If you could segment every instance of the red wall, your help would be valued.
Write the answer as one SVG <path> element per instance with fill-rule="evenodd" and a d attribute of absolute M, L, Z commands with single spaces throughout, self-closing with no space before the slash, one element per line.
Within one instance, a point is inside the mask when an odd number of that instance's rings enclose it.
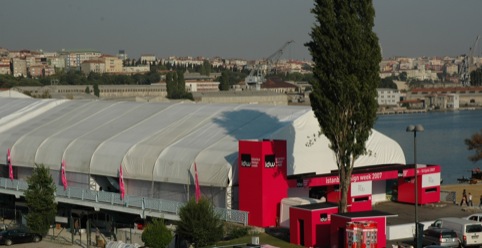
<path fill-rule="evenodd" d="M 281 200 L 287 196 L 288 186 L 286 176 L 287 172 L 286 149 L 286 141 L 282 140 L 246 141 L 241 140 L 239 143 L 239 153 L 238 160 L 239 176 L 238 180 L 239 184 L 239 209 L 245 211 L 249 211 L 249 225 L 261 227 L 265 227 L 276 226 L 280 207 Z"/>
<path fill-rule="evenodd" d="M 417 178 L 418 198 L 418 203 L 422 205 L 432 203 L 436 203 L 440 201 L 440 186 L 439 182 L 435 183 L 438 185 L 427 186 L 429 187 L 423 187 L 422 178 L 424 175 L 417 174 Z M 398 180 L 398 200 L 399 202 L 415 204 L 415 187 L 414 176 L 413 174 L 408 177 L 400 178 Z"/>
<path fill-rule="evenodd" d="M 346 236 L 345 231 L 347 222 L 360 221 L 373 221 L 377 222 L 377 229 L 378 227 L 377 236 L 377 247 L 386 247 L 386 217 L 382 216 L 370 217 L 371 216 L 363 217 L 349 218 L 341 215 L 334 214 L 331 219 L 330 240 L 331 248 L 345 247 L 346 240 L 344 238 L 344 243 L 339 247 L 339 241 L 340 235 L 339 233 L 340 227 L 343 231 L 342 236 L 345 237 Z"/>
<path fill-rule="evenodd" d="M 300 219 L 304 220 L 304 247 L 319 247 L 326 248 L 330 247 L 329 245 L 330 235 L 330 231 L 331 215 L 338 213 L 337 207 L 317 209 L 312 210 L 294 207 L 290 207 L 290 242 L 300 246 L 301 242 L 299 221 Z M 326 213 L 328 218 L 325 220 L 320 220 L 320 215 Z"/>

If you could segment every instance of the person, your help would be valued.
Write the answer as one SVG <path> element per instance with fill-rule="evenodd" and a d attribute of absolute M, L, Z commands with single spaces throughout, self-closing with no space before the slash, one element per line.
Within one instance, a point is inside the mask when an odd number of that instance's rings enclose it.
<path fill-rule="evenodd" d="M 480 195 L 479 202 L 479 208 L 481 208 L 482 204 L 482 195 Z"/>
<path fill-rule="evenodd" d="M 79 222 L 79 219 L 75 219 L 74 224 L 74 235 L 80 234 L 79 233 L 80 226 Z"/>
<path fill-rule="evenodd" d="M 469 191 L 468 198 L 468 204 L 466 205 L 470 206 L 473 206 L 473 202 L 471 193 Z"/>
<path fill-rule="evenodd" d="M 467 197 L 466 190 L 467 189 L 464 189 L 462 195 L 462 199 L 460 203 L 460 206 L 462 206 L 464 202 L 467 204 L 468 207 Z"/>

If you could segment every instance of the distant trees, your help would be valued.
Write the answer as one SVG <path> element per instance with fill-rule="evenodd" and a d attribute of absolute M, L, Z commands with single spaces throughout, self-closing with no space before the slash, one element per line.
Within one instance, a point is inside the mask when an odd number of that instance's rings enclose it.
<path fill-rule="evenodd" d="M 219 88 L 221 91 L 225 91 L 229 90 L 232 86 L 237 84 L 242 81 L 243 81 L 246 76 L 246 75 L 240 72 L 236 72 L 228 70 L 225 70 L 221 72 L 221 76 L 217 79 L 220 83 Z"/>
<path fill-rule="evenodd" d="M 192 94 L 187 92 L 185 84 L 184 75 L 182 71 L 175 71 L 171 72 L 166 73 L 166 83 L 167 97 L 171 99 L 193 99 Z"/>
<path fill-rule="evenodd" d="M 393 82 L 393 77 L 387 77 L 380 80 L 380 85 L 379 83 L 378 88 L 385 88 L 394 89 L 398 89 L 398 88 L 394 81 Z"/>
<path fill-rule="evenodd" d="M 98 97 L 100 97 L 100 91 L 99 87 L 97 83 L 94 83 L 93 87 L 94 95 Z"/>
<path fill-rule="evenodd" d="M 478 69 L 470 73 L 470 82 L 471 86 L 482 86 L 482 68 L 478 68 Z"/>
<path fill-rule="evenodd" d="M 35 164 L 32 174 L 27 180 L 28 184 L 28 188 L 24 193 L 25 199 L 28 207 L 27 224 L 31 231 L 41 234 L 44 236 L 48 233 L 50 226 L 54 221 L 57 210 L 57 205 L 55 202 L 55 195 L 56 187 L 50 174 L 50 170 L 42 164 L 40 165 Z"/>
<path fill-rule="evenodd" d="M 470 160 L 475 163 L 476 162 L 480 160 L 482 160 L 482 128 L 481 131 L 472 135 L 470 139 L 465 139 L 465 144 L 467 145 L 467 149 L 471 151 L 472 150 L 476 151 L 475 152 L 475 154 L 469 157 L 469 161 Z"/>

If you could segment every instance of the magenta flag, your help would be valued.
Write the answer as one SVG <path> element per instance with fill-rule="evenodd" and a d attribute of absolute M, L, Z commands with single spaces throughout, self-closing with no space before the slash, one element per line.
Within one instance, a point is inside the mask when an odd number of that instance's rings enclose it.
<path fill-rule="evenodd" d="M 13 168 L 11 162 L 10 148 L 9 150 L 8 148 L 7 155 L 7 162 L 9 169 L 9 177 L 13 182 L 14 177 L 13 176 Z"/>
<path fill-rule="evenodd" d="M 197 168 L 196 163 L 194 163 L 195 177 L 195 191 L 196 203 L 198 202 L 201 197 L 200 185 L 199 184 Z"/>
<path fill-rule="evenodd" d="M 122 165 L 120 165 L 119 174 L 119 185 L 121 197 L 121 199 L 124 199 L 125 191 L 123 175 Z"/>
<path fill-rule="evenodd" d="M 66 167 L 65 160 L 62 160 L 61 169 L 61 177 L 62 183 L 64 187 L 64 189 L 65 191 L 68 187 L 66 176 L 66 172 L 65 167 Z"/>

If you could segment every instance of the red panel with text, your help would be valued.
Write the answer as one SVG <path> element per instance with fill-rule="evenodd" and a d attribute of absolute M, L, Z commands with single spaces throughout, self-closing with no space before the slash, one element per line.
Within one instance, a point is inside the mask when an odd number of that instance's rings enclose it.
<path fill-rule="evenodd" d="M 286 153 L 286 140 L 268 140 L 258 141 L 240 140 L 239 145 L 238 167 L 239 169 L 239 209 L 245 211 L 249 211 L 249 217 L 248 224 L 254 226 L 265 227 L 276 226 L 281 200 L 287 196 L 288 183 L 286 177 L 287 168 Z"/>

